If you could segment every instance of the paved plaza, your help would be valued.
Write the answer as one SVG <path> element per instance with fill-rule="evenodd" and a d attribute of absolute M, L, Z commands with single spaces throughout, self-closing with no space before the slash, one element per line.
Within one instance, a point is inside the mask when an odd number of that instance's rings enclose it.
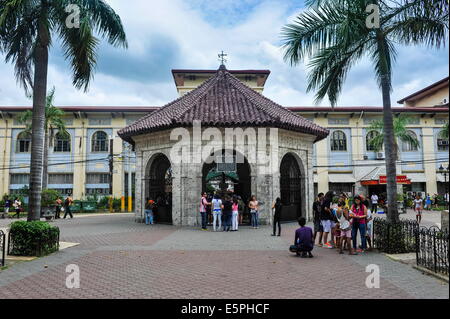
<path fill-rule="evenodd" d="M 393 261 L 382 254 L 371 252 L 357 256 L 339 255 L 334 249 L 314 248 L 314 259 L 302 259 L 288 253 L 288 247 L 293 241 L 293 233 L 297 225 L 284 223 L 282 237 L 270 237 L 271 230 L 268 226 L 255 230 L 245 227 L 234 233 L 205 232 L 195 228 L 181 228 L 163 225 L 148 226 L 134 222 L 134 215 L 127 214 L 82 217 L 54 222 L 61 230 L 61 241 L 75 243 L 79 245 L 33 261 L 17 263 L 0 272 L 0 299 L 55 298 L 217 298 L 230 298 L 234 299 L 259 298 L 305 299 L 310 298 L 449 298 L 448 284 L 422 273 L 408 265 Z M 366 287 L 366 267 L 372 264 L 379 265 L 381 274 L 380 289 L 370 289 Z M 71 264 L 79 265 L 80 271 L 80 289 L 70 289 L 66 288 L 66 267 Z"/>

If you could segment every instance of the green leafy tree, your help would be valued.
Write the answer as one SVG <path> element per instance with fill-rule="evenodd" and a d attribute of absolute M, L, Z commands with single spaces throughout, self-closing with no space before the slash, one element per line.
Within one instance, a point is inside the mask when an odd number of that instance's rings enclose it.
<path fill-rule="evenodd" d="M 439 136 L 443 139 L 444 139 L 448 140 L 449 138 L 449 123 L 446 123 L 443 127 L 439 134 Z"/>
<path fill-rule="evenodd" d="M 334 107 L 342 90 L 348 72 L 361 58 L 366 57 L 372 61 L 375 75 L 382 93 L 385 148 L 386 153 L 387 193 L 389 205 L 387 217 L 390 222 L 397 222 L 399 218 L 396 201 L 397 196 L 396 171 L 396 155 L 393 117 L 391 107 L 392 75 L 392 66 L 396 57 L 395 45 L 422 45 L 439 48 L 444 45 L 448 34 L 448 1 L 436 0 L 399 0 L 395 1 L 373 0 L 308 0 L 306 10 L 302 11 L 291 24 L 287 24 L 282 30 L 283 46 L 285 50 L 285 60 L 295 65 L 307 59 L 309 70 L 307 91 L 316 91 L 316 102 L 321 101 L 326 95 Z M 375 7 L 379 9 L 379 13 L 369 14 L 366 10 Z"/>
<path fill-rule="evenodd" d="M 14 64 L 16 78 L 28 94 L 32 92 L 33 100 L 31 166 L 30 175 L 30 206 L 28 221 L 39 220 L 41 207 L 42 178 L 45 132 L 45 112 L 47 88 L 47 79 L 49 51 L 53 38 L 59 38 L 66 58 L 70 64 L 73 74 L 73 85 L 79 89 L 83 88 L 86 92 L 92 78 L 97 60 L 96 53 L 100 41 L 94 34 L 95 32 L 106 39 L 113 46 L 127 46 L 126 37 L 120 18 L 104 0 L 0 0 L 0 53 L 5 54 L 5 61 Z"/>
<path fill-rule="evenodd" d="M 48 153 L 49 147 L 53 147 L 56 132 L 59 136 L 63 138 L 70 138 L 70 135 L 66 129 L 65 123 L 63 119 L 65 113 L 62 109 L 58 108 L 53 105 L 55 92 L 54 87 L 48 96 L 47 96 L 45 109 L 44 140 L 44 153 L 43 166 L 42 189 L 46 189 L 48 185 Z M 26 132 L 31 133 L 32 131 L 31 123 L 33 112 L 29 110 L 22 114 L 19 118 L 19 122 L 26 125 Z"/>
<path fill-rule="evenodd" d="M 394 147 L 393 149 L 396 155 L 396 161 L 399 157 L 399 152 L 398 141 L 409 144 L 414 148 L 420 148 L 420 143 L 417 136 L 410 134 L 408 130 L 407 125 L 411 122 L 410 118 L 404 116 L 400 116 L 393 119 L 393 131 L 395 139 L 394 142 Z M 370 126 L 369 130 L 372 130 L 378 133 L 373 138 L 368 141 L 375 151 L 379 152 L 383 148 L 385 140 L 386 140 L 384 126 L 384 122 L 381 120 L 375 120 Z"/>

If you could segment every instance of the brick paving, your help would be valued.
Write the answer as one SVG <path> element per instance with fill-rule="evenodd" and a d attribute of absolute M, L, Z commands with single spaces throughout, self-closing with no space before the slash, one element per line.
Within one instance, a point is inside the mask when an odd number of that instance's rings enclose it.
<path fill-rule="evenodd" d="M 184 299 L 199 298 L 281 298 L 285 299 L 334 298 L 449 298 L 448 284 L 423 274 L 407 265 L 392 261 L 381 254 L 369 253 L 359 256 L 340 255 L 334 250 L 315 248 L 313 259 L 303 259 L 292 256 L 287 250 L 293 239 L 294 224 L 284 224 L 282 237 L 271 237 L 269 226 L 257 230 L 242 228 L 238 233 L 204 232 L 194 228 L 180 228 L 162 225 L 149 226 L 134 223 L 133 215 L 115 215 L 83 218 L 55 222 L 61 229 L 61 240 L 80 243 L 80 245 L 34 261 L 15 264 L 10 268 L 0 272 L 0 298 L 151 298 L 180 298 Z M 378 264 L 381 270 L 381 289 L 368 289 L 365 285 L 367 274 L 365 270 L 368 264 Z M 77 289 L 66 289 L 66 267 L 69 263 L 80 266 L 81 288 Z"/>

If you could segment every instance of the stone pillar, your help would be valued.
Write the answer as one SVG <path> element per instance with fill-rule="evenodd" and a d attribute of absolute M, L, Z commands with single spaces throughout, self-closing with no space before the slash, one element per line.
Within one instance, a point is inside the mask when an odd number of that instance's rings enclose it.
<path fill-rule="evenodd" d="M 135 221 L 141 223 L 144 221 L 144 213 L 145 205 L 144 207 L 145 199 L 145 185 L 146 167 L 147 163 L 144 163 L 143 152 L 137 149 L 136 152 L 136 174 L 135 197 L 136 195 L 135 204 Z"/>
<path fill-rule="evenodd" d="M 182 226 L 182 201 L 184 186 L 182 182 L 181 164 L 177 163 L 172 163 L 172 221 L 174 226 Z"/>

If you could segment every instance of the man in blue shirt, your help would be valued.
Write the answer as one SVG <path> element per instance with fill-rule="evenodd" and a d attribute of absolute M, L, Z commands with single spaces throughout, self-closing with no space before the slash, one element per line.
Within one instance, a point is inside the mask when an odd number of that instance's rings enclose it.
<path fill-rule="evenodd" d="M 308 258 L 313 258 L 311 252 L 314 246 L 313 231 L 310 227 L 305 226 L 306 224 L 306 219 L 302 216 L 298 221 L 300 228 L 296 230 L 295 234 L 295 238 L 294 245 L 290 247 L 290 251 L 295 253 L 303 258 L 310 257 Z"/>
<path fill-rule="evenodd" d="M 12 205 L 12 201 L 10 200 L 8 196 L 5 196 L 4 200 L 5 200 L 4 208 L 4 212 L 2 214 L 2 218 L 5 219 L 5 215 L 7 216 Z"/>

